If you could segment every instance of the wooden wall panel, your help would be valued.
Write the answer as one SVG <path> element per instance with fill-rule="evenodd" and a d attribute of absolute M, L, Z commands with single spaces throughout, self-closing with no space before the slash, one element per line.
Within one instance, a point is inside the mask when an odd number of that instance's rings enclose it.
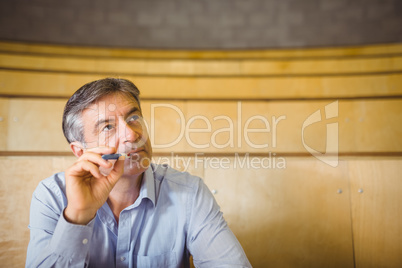
<path fill-rule="evenodd" d="M 61 73 L 48 73 L 34 72 L 12 71 L 6 71 L 0 70 L 0 81 L 3 81 L 0 85 L 0 95 L 22 96 L 61 97 L 69 98 L 71 95 L 83 85 L 91 81 L 103 78 L 105 76 L 97 75 L 88 75 L 84 74 L 68 75 Z"/>
<path fill-rule="evenodd" d="M 186 101 L 185 115 L 186 119 L 186 129 L 205 129 L 205 133 L 193 133 L 189 132 L 187 137 L 184 133 L 183 137 L 186 141 L 185 152 L 212 152 L 216 153 L 223 152 L 252 152 L 256 153 L 277 152 L 306 152 L 302 139 L 303 124 L 315 111 L 320 111 L 322 120 L 305 128 L 304 133 L 305 144 L 323 153 L 327 152 L 326 145 L 327 124 L 337 123 L 339 130 L 339 151 L 344 153 L 355 152 L 399 152 L 402 148 L 402 142 L 399 138 L 402 133 L 400 126 L 391 122 L 401 121 L 402 116 L 402 100 L 340 100 L 337 105 L 338 117 L 326 119 L 325 107 L 334 103 L 334 101 L 313 101 L 235 102 Z M 259 133 L 245 133 L 245 129 L 258 129 L 262 131 L 268 127 L 268 131 Z M 179 119 L 176 113 L 174 118 Z"/>
<path fill-rule="evenodd" d="M 3 254 L 0 254 L 0 262 L 2 267 L 24 267 L 26 255 L 26 251 L 29 240 L 29 231 L 28 227 L 29 221 L 29 211 L 32 194 L 39 182 L 54 173 L 64 170 L 76 157 L 57 158 L 49 157 L 0 157 L 0 209 L 1 213 L 0 230 L 0 250 Z"/>
<path fill-rule="evenodd" d="M 61 115 L 66 99 L 85 83 L 109 76 L 125 77 L 133 81 L 142 91 L 144 117 L 150 123 L 151 105 L 161 105 L 155 115 L 155 143 L 164 144 L 175 140 L 194 115 L 200 117 L 186 127 L 205 128 L 207 123 L 200 118 L 207 119 L 212 124 L 209 133 L 190 133 L 191 140 L 198 144 L 207 144 L 215 131 L 229 127 L 226 118 L 233 121 L 233 137 L 226 131 L 215 134 L 217 146 L 212 144 L 207 148 L 194 148 L 184 136 L 174 145 L 164 148 L 155 148 L 154 162 L 168 164 L 180 170 L 202 177 L 213 192 L 230 226 L 242 244 L 254 267 L 402 267 L 401 246 L 401 157 L 390 158 L 402 152 L 402 98 L 402 44 L 341 48 L 239 51 L 156 51 L 68 47 L 0 42 L 0 137 L 0 193 L 1 207 L 0 262 L 7 267 L 20 267 L 24 265 L 26 248 L 29 238 L 28 226 L 29 204 L 32 193 L 39 181 L 56 172 L 64 170 L 76 160 L 71 154 L 61 130 Z M 319 152 L 326 152 L 326 124 L 338 123 L 340 163 L 335 169 L 310 156 L 302 142 L 302 126 L 306 119 L 319 109 L 322 120 L 305 128 L 304 142 Z M 269 143 L 267 148 L 254 148 L 245 141 L 243 130 L 247 120 L 257 115 L 259 119 L 250 121 L 250 128 L 265 128 L 262 116 L 270 123 L 271 131 L 266 133 L 249 133 L 248 137 L 256 144 Z M 338 100 L 338 114 L 326 120 L 326 106 Z M 285 118 L 277 123 L 275 147 L 272 116 Z M 346 158 L 341 154 L 368 155 L 372 157 Z M 218 148 L 232 138 L 234 147 Z M 37 152 L 54 156 L 50 157 L 26 156 Z M 305 156 L 300 158 L 284 157 L 280 154 Z M 378 153 L 389 157 L 373 157 Z M 239 119 L 239 101 L 242 107 Z M 251 153 L 247 161 L 245 153 Z"/>
<path fill-rule="evenodd" d="M 8 134 L 9 116 L 8 118 L 9 110 L 9 99 L 7 98 L 0 98 L 0 151 L 2 151 L 7 150 Z"/>
<path fill-rule="evenodd" d="M 338 124 L 339 134 L 337 139 L 340 153 L 369 153 L 398 152 L 402 151 L 402 125 L 394 123 L 402 120 L 402 99 L 388 99 L 386 100 L 340 100 L 337 104 L 330 100 L 314 101 L 239 102 L 233 101 L 222 102 L 206 101 L 142 101 L 142 108 L 154 146 L 154 152 L 205 153 L 266 153 L 270 152 L 281 153 L 307 153 L 306 145 L 321 153 L 330 152 L 327 148 L 327 124 Z M 62 114 L 66 100 L 26 99 L 9 99 L 9 110 L 3 113 L 8 115 L 0 124 L 4 125 L 3 151 L 29 151 L 66 152 L 70 151 L 61 130 Z M 303 129 L 303 124 L 315 111 L 320 111 L 322 120 Z M 338 111 L 338 117 L 326 119 L 325 107 L 333 103 Z M 301 137 L 304 130 L 304 144 Z M 248 131 L 260 131 L 259 134 Z M 154 117 L 151 121 L 151 112 Z M 7 109 L 5 104 L 2 109 Z"/>
<path fill-rule="evenodd" d="M 339 152 L 399 152 L 402 148 L 402 140 L 399 138 L 402 134 L 402 129 L 398 126 L 393 127 L 394 123 L 402 120 L 402 100 L 398 99 L 392 100 L 339 100 L 338 105 L 338 117 L 326 119 L 325 108 L 334 101 L 305 101 L 283 102 L 244 102 L 242 107 L 243 117 L 243 122 L 255 115 L 262 115 L 269 120 L 271 131 L 268 135 L 264 133 L 250 134 L 250 140 L 257 144 L 263 144 L 268 142 L 269 146 L 265 151 L 284 152 L 301 152 L 306 151 L 303 145 L 302 139 L 303 125 L 307 120 L 310 115 L 319 110 L 320 112 L 322 121 L 316 123 L 309 126 L 304 129 L 304 138 L 305 144 L 323 153 L 326 152 L 326 137 L 327 133 L 326 124 L 338 123 L 339 133 Z M 243 151 L 257 151 L 243 142 L 244 146 Z M 276 135 L 273 129 L 273 124 L 276 120 L 277 124 Z M 255 126 L 262 128 L 261 121 L 259 126 Z M 284 115 L 286 119 L 280 120 Z M 271 119 L 273 115 L 276 119 Z"/>
<path fill-rule="evenodd" d="M 371 75 L 345 76 L 328 76 L 262 77 L 180 77 L 158 76 L 139 76 L 110 74 L 84 74 L 35 72 L 0 70 L 0 95 L 15 96 L 40 96 L 69 97 L 81 86 L 91 81 L 111 76 L 118 76 L 133 81 L 141 91 L 143 98 L 156 99 L 228 99 L 233 100 L 262 99 L 333 98 L 369 97 L 378 96 L 397 96 L 402 94 L 402 74 L 396 73 Z"/>
<path fill-rule="evenodd" d="M 184 116 L 186 112 L 183 101 L 173 101 L 169 102 L 155 101 L 142 101 L 141 106 L 144 118 L 147 123 L 149 133 L 153 147 L 153 151 L 158 152 L 185 151 L 185 140 L 180 138 L 182 131 L 181 125 L 183 122 Z M 151 115 L 153 119 L 151 121 Z"/>
<path fill-rule="evenodd" d="M 6 133 L 3 135 L 9 139 L 4 141 L 5 145 L 3 150 L 8 151 L 18 151 L 22 152 L 26 151 L 47 152 L 70 152 L 70 149 L 62 132 L 62 115 L 66 100 L 36 99 L 10 99 L 10 108 L 4 112 L 10 115 L 4 121 Z M 143 101 L 142 104 L 143 113 L 150 129 L 152 125 L 150 118 L 151 114 L 151 105 L 154 105 L 154 126 L 155 126 L 153 142 L 158 145 L 162 145 L 169 144 L 175 141 L 180 134 L 181 128 L 177 127 L 179 124 L 180 114 L 185 112 L 183 106 L 183 102 L 171 102 L 167 103 L 163 102 L 164 106 L 158 106 L 162 102 L 152 101 Z M 184 152 L 184 140 L 180 140 L 177 144 L 173 145 L 168 148 L 160 148 L 155 151 L 164 152 L 177 151 Z M 178 110 L 179 112 L 171 108 L 171 106 Z M 8 107 L 5 104 L 4 108 Z"/>
<path fill-rule="evenodd" d="M 227 102 L 189 101 L 186 104 L 186 127 L 186 132 L 183 138 L 186 142 L 185 150 L 188 152 L 230 152 L 239 151 L 237 140 L 238 119 L 237 116 L 237 102 Z"/>
<path fill-rule="evenodd" d="M 313 158 L 278 158 L 269 160 L 259 157 L 240 166 L 245 158 L 221 160 L 224 158 L 186 157 L 184 161 L 189 161 L 188 171 L 203 178 L 220 205 L 229 225 L 239 239 L 254 267 L 353 267 L 352 223 L 356 256 L 356 267 L 399 267 L 401 263 L 400 255 L 401 211 L 399 176 L 402 164 L 401 159 L 380 158 L 360 159 L 343 158 L 337 168 L 333 168 Z M 1 235 L 0 250 L 9 254 L 0 256 L 1 263 L 6 267 L 20 267 L 24 265 L 27 244 L 29 240 L 28 222 L 29 218 L 29 206 L 33 190 L 41 180 L 56 172 L 63 171 L 75 161 L 75 157 L 0 157 Z M 169 164 L 174 163 L 174 159 L 172 160 L 161 160 Z M 361 188 L 365 191 L 361 194 L 357 190 Z M 160 157 L 156 157 L 155 162 L 160 161 Z M 349 178 L 351 183 L 349 190 Z"/>
<path fill-rule="evenodd" d="M 11 99 L 10 102 L 8 133 L 8 140 L 7 149 L 11 151 L 70 151 L 62 132 L 62 118 L 63 108 L 65 104 L 65 100 L 40 100 L 18 99 Z"/>
<path fill-rule="evenodd" d="M 399 157 L 398 159 L 357 159 L 349 162 L 349 173 L 351 188 L 351 197 L 353 228 L 353 233 L 355 249 L 356 268 L 385 267 L 402 267 L 402 188 L 402 162 Z"/>
<path fill-rule="evenodd" d="M 240 241 L 253 267 L 353 267 L 353 247 L 351 230 L 349 186 L 347 176 L 347 163 L 342 160 L 337 168 L 333 168 L 317 160 L 309 158 L 298 159 L 294 158 L 276 159 L 276 163 L 285 161 L 285 167 L 272 164 L 270 168 L 258 167 L 257 162 L 263 158 L 250 159 L 250 166 L 239 166 L 243 159 L 237 160 L 230 157 L 230 165 L 215 166 L 212 159 L 206 160 L 205 180 L 210 189 L 216 192 L 215 196 L 229 225 Z M 268 159 L 263 165 L 268 165 Z M 251 163 L 256 160 L 253 167 Z"/>
<path fill-rule="evenodd" d="M 308 59 L 296 60 L 298 59 L 266 60 L 262 59 L 256 60 L 251 59 L 247 60 L 231 60 L 224 61 L 216 59 L 205 60 L 177 59 L 168 60 L 164 59 L 137 59 L 89 58 L 35 55 L 24 55 L 0 53 L 0 68 L 5 69 L 19 69 L 35 71 L 43 71 L 60 72 L 126 74 L 139 75 L 189 76 L 193 75 L 200 76 L 219 76 L 226 75 L 230 76 L 277 75 L 307 75 L 348 74 L 388 72 L 402 71 L 402 57 L 394 56 L 375 58 L 348 58 L 338 59 L 334 58 L 326 59 Z"/>
<path fill-rule="evenodd" d="M 351 59 L 349 58 L 339 59 L 341 58 L 333 59 L 312 59 L 280 61 L 264 61 L 260 60 L 256 61 L 250 60 L 244 61 L 241 65 L 241 74 L 248 75 L 284 74 L 285 73 L 290 75 L 301 74 L 323 75 L 330 74 L 335 74 L 335 75 L 351 73 L 380 72 L 389 72 L 401 70 L 402 66 L 401 58 L 397 57 L 391 57 L 385 58 L 355 58 Z"/>
<path fill-rule="evenodd" d="M 12 53 L 14 52 L 34 54 L 55 55 L 93 57 L 111 57 L 134 58 L 155 58 L 176 59 L 180 58 L 189 59 L 225 59 L 242 58 L 246 59 L 255 58 L 300 58 L 343 57 L 374 56 L 382 56 L 392 54 L 398 54 L 402 53 L 402 44 L 391 44 L 373 45 L 327 48 L 311 48 L 289 49 L 267 49 L 255 50 L 207 51 L 169 50 L 155 50 L 133 49 L 117 49 L 93 47 L 80 47 L 56 45 L 50 45 L 26 43 L 1 41 L 0 44 L 0 51 Z"/>
<path fill-rule="evenodd" d="M 341 102 L 339 109 L 340 113 L 339 124 L 340 130 L 340 135 L 339 139 L 341 151 L 346 150 L 354 152 L 379 152 L 382 150 L 386 152 L 402 152 L 402 128 L 399 126 L 402 121 L 402 99 L 386 100 L 376 99 L 378 100 L 368 100 L 360 102 L 347 101 Z M 394 129 L 393 125 L 397 125 Z"/>

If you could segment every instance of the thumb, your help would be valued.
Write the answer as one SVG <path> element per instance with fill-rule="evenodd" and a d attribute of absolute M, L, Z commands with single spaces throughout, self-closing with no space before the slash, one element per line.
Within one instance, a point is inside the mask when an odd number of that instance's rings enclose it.
<path fill-rule="evenodd" d="M 107 177 L 109 181 L 112 185 L 114 188 L 114 186 L 122 175 L 123 175 L 124 171 L 125 156 L 120 156 L 119 158 L 114 164 L 113 168 Z"/>

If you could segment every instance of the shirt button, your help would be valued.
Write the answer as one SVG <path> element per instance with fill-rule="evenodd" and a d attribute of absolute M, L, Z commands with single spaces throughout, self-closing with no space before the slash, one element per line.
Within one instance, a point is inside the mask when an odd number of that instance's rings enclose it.
<path fill-rule="evenodd" d="M 120 259 L 122 262 L 125 261 L 126 258 L 123 256 L 121 256 Z"/>
<path fill-rule="evenodd" d="M 88 243 L 88 239 L 83 239 L 82 243 L 85 245 Z"/>

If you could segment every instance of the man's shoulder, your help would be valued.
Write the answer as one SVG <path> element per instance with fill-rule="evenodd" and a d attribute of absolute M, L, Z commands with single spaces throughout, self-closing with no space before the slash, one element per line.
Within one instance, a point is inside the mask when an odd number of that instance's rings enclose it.
<path fill-rule="evenodd" d="M 56 193 L 60 194 L 65 192 L 65 179 L 64 172 L 60 172 L 54 174 L 47 178 L 41 181 L 35 191 L 36 192 L 43 192 L 43 191 Z"/>
<path fill-rule="evenodd" d="M 150 168 L 151 168 L 154 175 L 155 180 L 161 182 L 165 181 L 166 182 L 175 184 L 190 188 L 197 188 L 202 181 L 200 177 L 196 176 L 193 175 L 188 172 L 175 169 L 166 164 L 160 164 L 162 165 L 152 163 Z"/>
<path fill-rule="evenodd" d="M 36 188 L 33 194 L 33 198 L 43 204 L 55 211 L 59 213 L 63 210 L 67 203 L 65 191 L 65 181 L 64 172 L 53 174 L 53 175 L 41 181 Z"/>

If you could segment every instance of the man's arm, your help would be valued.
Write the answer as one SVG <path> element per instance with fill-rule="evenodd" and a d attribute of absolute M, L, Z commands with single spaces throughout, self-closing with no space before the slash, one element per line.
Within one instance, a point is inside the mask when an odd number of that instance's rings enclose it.
<path fill-rule="evenodd" d="M 56 182 L 56 180 L 47 180 L 40 184 L 35 191 L 31 202 L 30 219 L 30 241 L 27 252 L 26 267 L 84 267 L 88 257 L 89 246 L 93 228 L 93 221 L 86 226 L 72 224 L 67 222 L 63 215 L 63 211 L 66 204 L 66 198 Z"/>
<path fill-rule="evenodd" d="M 88 263 L 88 253 L 93 227 L 93 220 L 97 211 L 106 201 L 110 192 L 124 171 L 124 161 L 119 160 L 112 164 L 101 158 L 101 154 L 114 153 L 115 149 L 106 147 L 89 149 L 79 157 L 77 161 L 65 172 L 65 194 L 60 190 L 60 186 L 55 182 L 51 185 L 44 185 L 42 182 L 35 192 L 32 200 L 30 221 L 31 237 L 28 249 L 26 267 L 84 267 L 85 262 Z M 109 175 L 104 175 L 99 171 L 100 166 L 111 169 Z"/>
<path fill-rule="evenodd" d="M 196 267 L 251 267 L 251 266 L 239 242 L 227 225 L 220 209 L 210 191 L 200 178 L 198 185 L 198 189 L 194 196 L 191 208 L 191 212 L 188 237 L 188 249 L 193 257 L 193 261 Z"/>

